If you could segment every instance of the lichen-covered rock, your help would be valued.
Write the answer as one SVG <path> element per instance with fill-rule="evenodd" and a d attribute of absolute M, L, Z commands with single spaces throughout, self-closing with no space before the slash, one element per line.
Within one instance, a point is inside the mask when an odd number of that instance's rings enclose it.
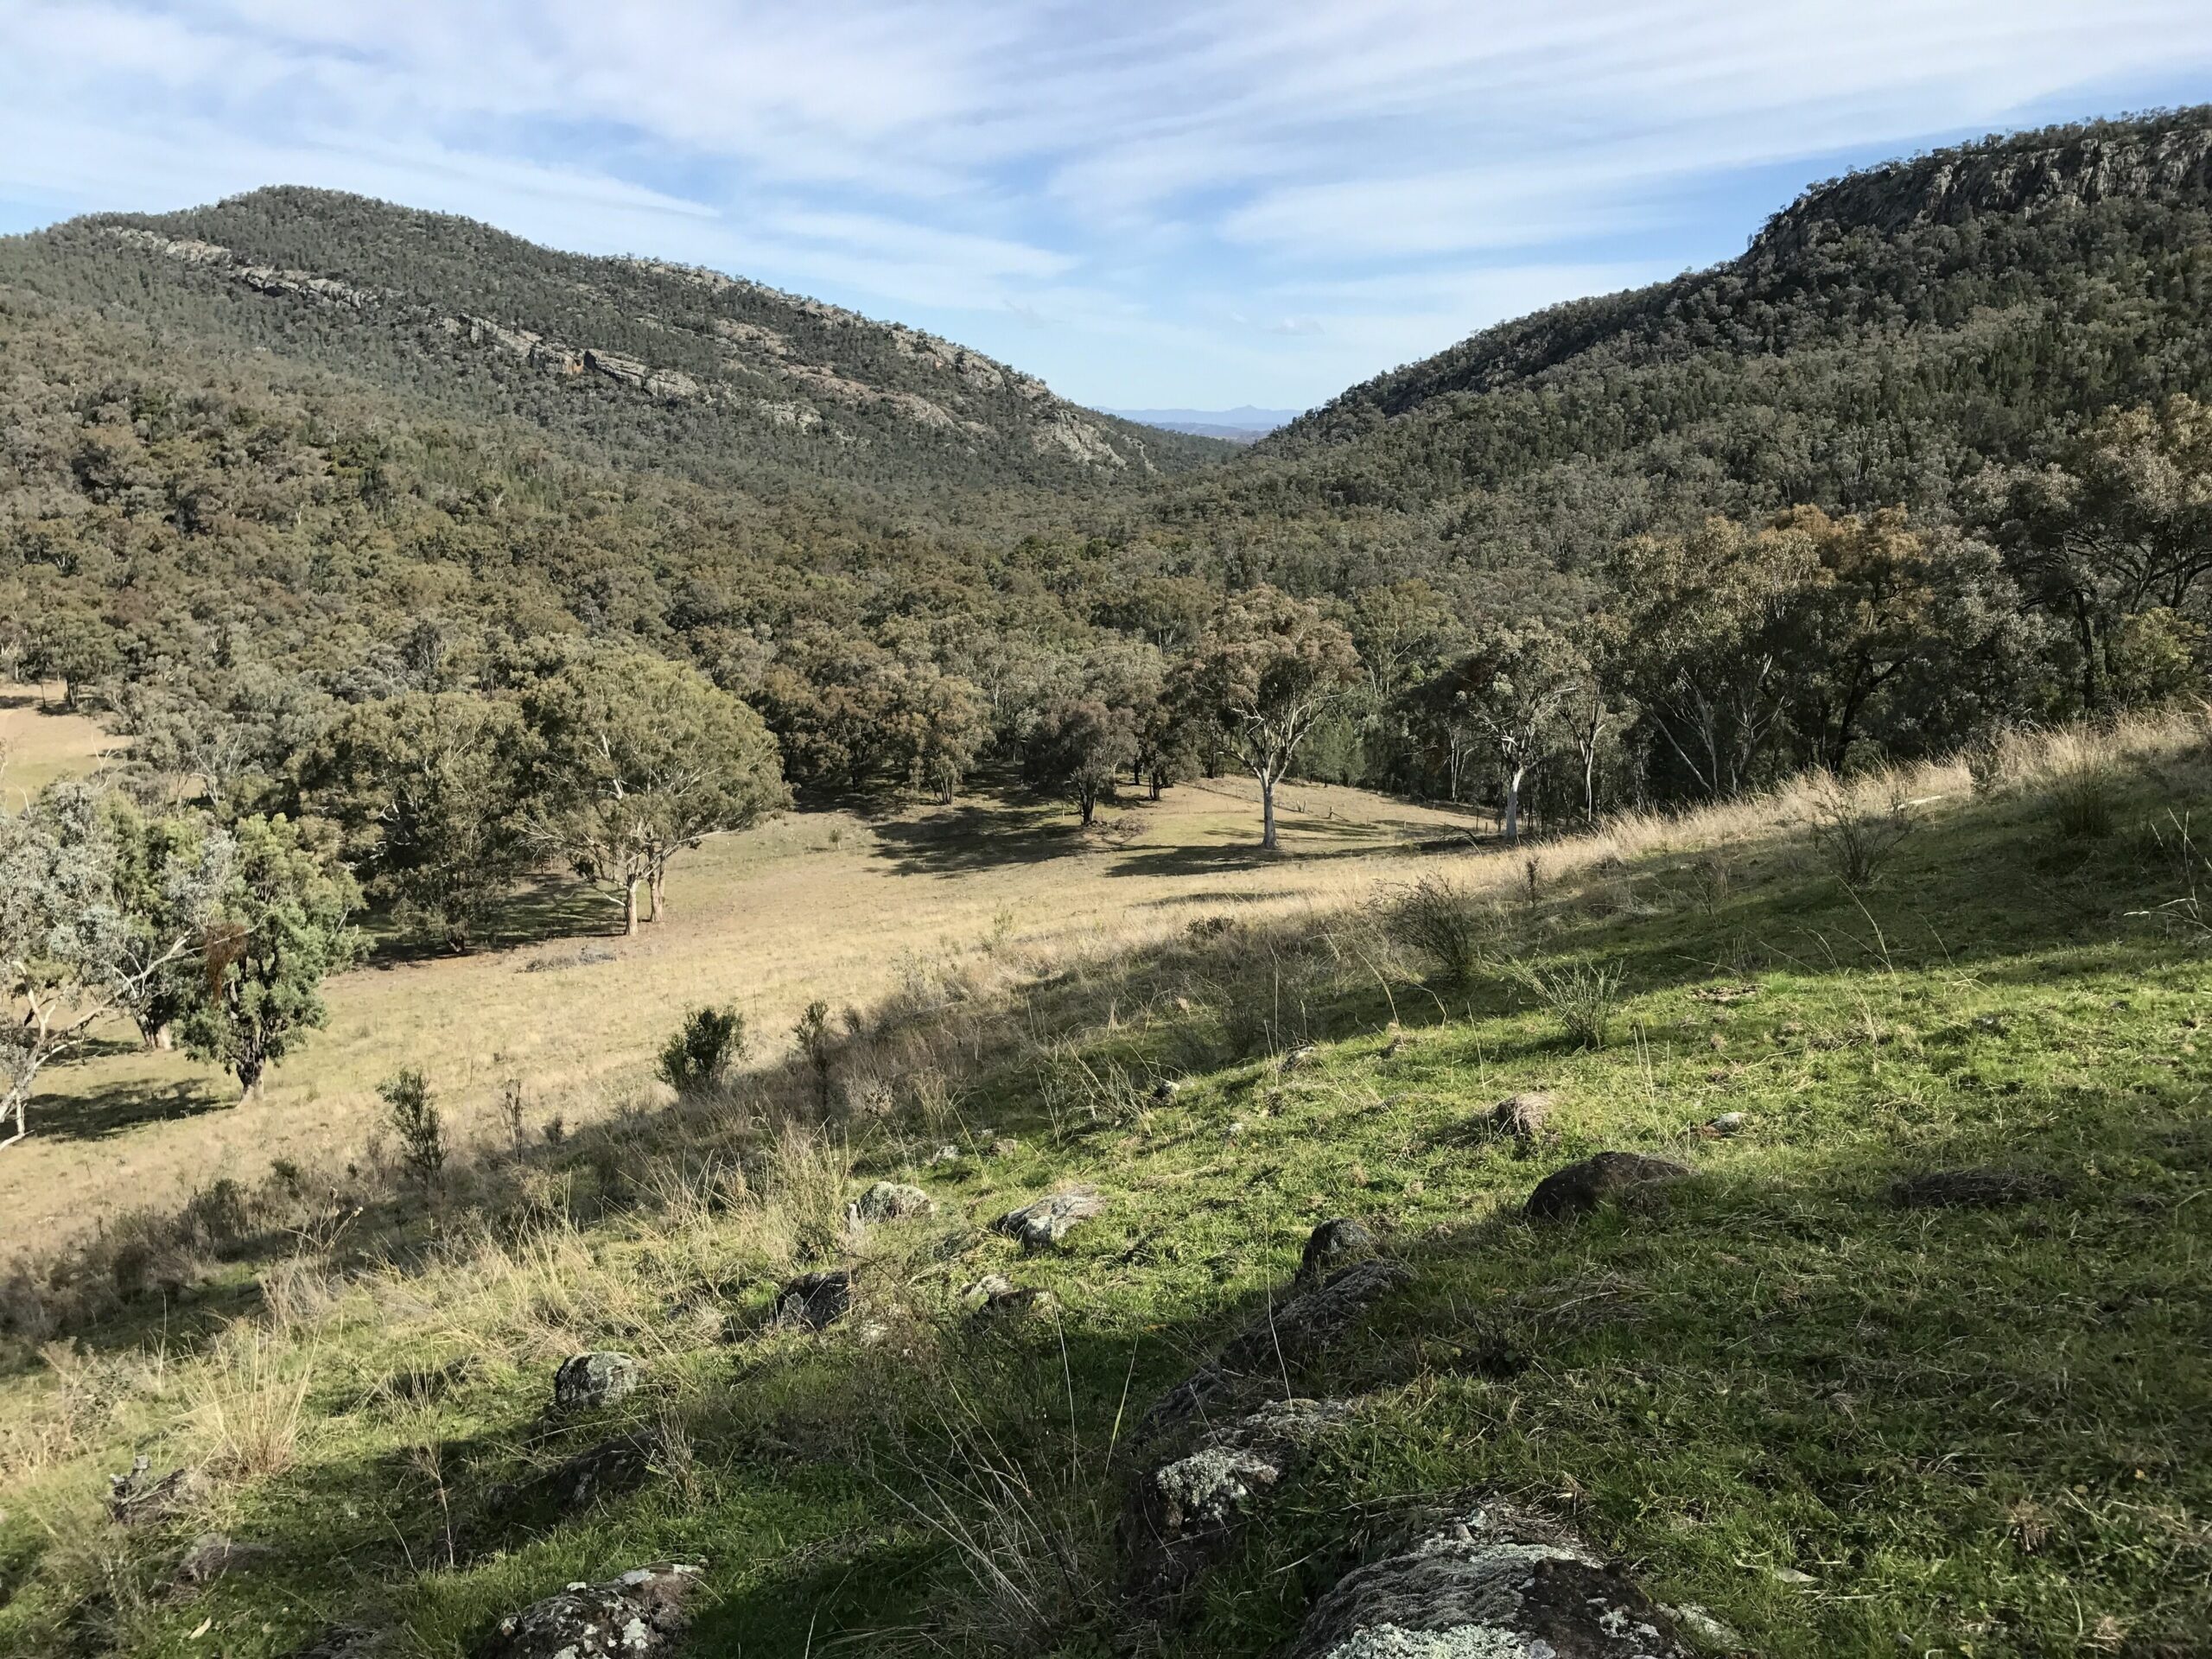
<path fill-rule="evenodd" d="M 1376 1241 L 1369 1229 L 1355 1219 L 1339 1217 L 1322 1222 L 1313 1230 L 1305 1245 L 1297 1280 L 1300 1284 L 1313 1283 L 1347 1263 L 1373 1255 Z"/>
<path fill-rule="evenodd" d="M 2031 1201 L 2054 1195 L 2059 1188 L 2056 1179 L 2039 1172 L 1977 1166 L 1923 1172 L 1898 1179 L 1891 1188 L 1892 1201 L 1902 1207 L 1994 1207 Z"/>
<path fill-rule="evenodd" d="M 1353 1263 L 1278 1304 L 1227 1344 L 1218 1357 L 1155 1402 L 1137 1426 L 1137 1440 L 1156 1443 L 1179 1432 L 1193 1419 L 1217 1413 L 1217 1402 L 1238 1394 L 1248 1378 L 1279 1379 L 1287 1368 L 1310 1363 L 1331 1348 L 1377 1299 L 1406 1282 L 1412 1274 L 1402 1264 L 1381 1257 Z"/>
<path fill-rule="evenodd" d="M 687 1564 L 655 1563 L 600 1584 L 574 1583 L 560 1592 L 503 1619 L 492 1635 L 474 1650 L 474 1659 L 646 1659 L 647 1656 L 671 1651 L 686 1624 L 684 1604 L 699 1583 L 699 1567 Z"/>
<path fill-rule="evenodd" d="M 568 1411 L 594 1409 L 615 1403 L 634 1392 L 639 1382 L 638 1363 L 627 1354 L 612 1351 L 594 1351 L 573 1356 L 560 1366 L 554 1379 L 554 1401 L 556 1410 Z"/>
<path fill-rule="evenodd" d="M 842 1318 L 852 1309 L 854 1279 L 850 1269 L 838 1268 L 808 1272 L 794 1278 L 779 1289 L 774 1304 L 777 1321 L 821 1329 Z"/>
<path fill-rule="evenodd" d="M 270 1546 L 236 1541 L 221 1533 L 205 1533 L 197 1537 L 180 1560 L 172 1581 L 183 1586 L 201 1586 L 275 1553 Z"/>
<path fill-rule="evenodd" d="M 507 1508 L 543 1501 L 564 1511 L 580 1511 L 605 1497 L 636 1489 L 651 1478 L 656 1461 L 667 1449 L 660 1431 L 648 1427 L 617 1435 L 584 1449 L 537 1478 L 511 1490 L 499 1507 Z"/>
<path fill-rule="evenodd" d="M 868 1188 L 855 1204 L 855 1212 L 859 1220 L 871 1224 L 925 1217 L 934 1213 L 935 1203 L 925 1190 L 911 1185 L 879 1180 Z"/>
<path fill-rule="evenodd" d="M 1566 1166 L 1541 1181 L 1525 1203 L 1524 1214 L 1531 1220 L 1562 1219 L 1596 1209 L 1604 1199 L 1636 1187 L 1654 1185 L 1686 1178 L 1692 1173 L 1687 1166 L 1668 1160 L 1630 1153 L 1607 1151 Z"/>
<path fill-rule="evenodd" d="M 1130 1595 L 1142 1600 L 1163 1599 L 1182 1589 L 1203 1567 L 1225 1553 L 1236 1529 L 1303 1460 L 1312 1441 L 1351 1414 L 1351 1405 L 1295 1399 L 1272 1403 L 1211 1433 L 1192 1451 L 1147 1472 L 1134 1484 L 1121 1520 L 1118 1535 Z"/>
<path fill-rule="evenodd" d="M 207 1481 L 198 1470 L 181 1466 L 160 1478 L 149 1478 L 149 1459 L 143 1454 L 136 1459 L 129 1474 L 110 1476 L 109 1514 L 117 1524 L 131 1525 L 164 1521 L 197 1506 L 207 1495 Z"/>
<path fill-rule="evenodd" d="M 1558 1522 L 1501 1505 L 1485 1504 L 1421 1525 L 1388 1553 L 1349 1573 L 1315 1604 L 1284 1659 L 1689 1659 L 1667 1614 L 1578 1536 Z"/>
<path fill-rule="evenodd" d="M 1103 1201 L 1094 1189 L 1082 1187 L 1048 1195 L 1001 1216 L 990 1224 L 993 1230 L 1014 1239 L 1028 1250 L 1040 1250 L 1058 1243 L 1076 1224 L 1103 1213 Z"/>

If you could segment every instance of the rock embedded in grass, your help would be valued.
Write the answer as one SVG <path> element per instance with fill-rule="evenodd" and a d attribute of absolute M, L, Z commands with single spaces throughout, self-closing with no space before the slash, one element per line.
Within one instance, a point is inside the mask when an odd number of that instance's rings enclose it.
<path fill-rule="evenodd" d="M 1557 1659 L 1690 1659 L 1667 1613 L 1570 1529 L 1548 1517 L 1492 1503 L 1419 1522 L 1380 1556 L 1351 1571 L 1314 1604 L 1283 1659 L 1470 1659 L 1543 1655 Z"/>
<path fill-rule="evenodd" d="M 1606 1151 L 1560 1169 L 1538 1184 L 1525 1204 L 1524 1215 L 1530 1220 L 1563 1219 L 1594 1210 L 1604 1200 L 1631 1190 L 1679 1180 L 1693 1173 L 1688 1167 L 1672 1161 L 1626 1152 Z"/>
<path fill-rule="evenodd" d="M 179 1586 L 201 1586 L 275 1553 L 270 1546 L 235 1541 L 220 1533 L 205 1533 L 197 1537 L 181 1558 L 172 1580 Z"/>
<path fill-rule="evenodd" d="M 1123 1559 L 1128 1594 L 1141 1601 L 1162 1599 L 1180 1591 L 1206 1566 L 1227 1552 L 1237 1528 L 1304 1459 L 1313 1440 L 1351 1415 L 1353 1408 L 1344 1402 L 1294 1399 L 1271 1403 L 1208 1434 L 1194 1450 L 1146 1472 L 1135 1483 L 1119 1522 L 1118 1541 Z"/>
<path fill-rule="evenodd" d="M 503 1619 L 491 1636 L 474 1650 L 474 1659 L 647 1659 L 648 1656 L 671 1651 L 688 1623 L 684 1605 L 700 1580 L 696 1566 L 664 1562 L 637 1568 L 600 1584 L 572 1583 L 561 1592 Z"/>
<path fill-rule="evenodd" d="M 1297 1283 L 1313 1284 L 1345 1264 L 1373 1255 L 1377 1244 L 1369 1228 L 1352 1217 L 1338 1217 L 1322 1222 L 1313 1230 L 1305 1244 Z"/>
<path fill-rule="evenodd" d="M 1003 1214 L 991 1224 L 992 1230 L 1017 1240 L 1027 1250 L 1038 1251 L 1059 1243 L 1077 1224 L 1103 1213 L 1103 1201 L 1095 1189 L 1083 1187 L 1051 1194 Z"/>
<path fill-rule="evenodd" d="M 618 1402 L 635 1391 L 639 1382 L 639 1366 L 630 1355 L 615 1351 L 601 1351 L 575 1355 L 560 1365 L 554 1381 L 555 1407 L 563 1411 L 593 1410 Z"/>
<path fill-rule="evenodd" d="M 1533 1140 L 1541 1134 L 1554 1103 L 1552 1095 L 1541 1090 L 1520 1092 L 1497 1103 L 1488 1114 L 1488 1126 L 1491 1134 L 1525 1141 Z"/>
<path fill-rule="evenodd" d="M 859 1220 L 872 1224 L 929 1216 L 935 1212 L 935 1203 L 926 1192 L 918 1186 L 880 1179 L 866 1190 L 854 1205 Z"/>
<path fill-rule="evenodd" d="M 149 1479 L 149 1459 L 141 1454 L 128 1474 L 111 1477 L 107 1506 L 111 1521 L 124 1526 L 165 1521 L 199 1505 L 207 1496 L 208 1482 L 198 1469 L 181 1466 L 160 1478 Z"/>
<path fill-rule="evenodd" d="M 849 1312 L 853 1302 L 854 1276 L 850 1269 L 836 1268 L 804 1273 L 786 1282 L 778 1292 L 774 1306 L 777 1321 L 818 1329 L 832 1324 Z"/>
<path fill-rule="evenodd" d="M 648 1427 L 620 1434 L 598 1443 L 569 1458 L 544 1474 L 494 1492 L 489 1506 L 496 1512 L 509 1513 L 543 1503 L 565 1512 L 581 1511 L 605 1497 L 636 1489 L 651 1478 L 656 1459 L 664 1454 L 667 1444 L 659 1429 Z"/>
<path fill-rule="evenodd" d="M 1995 1207 L 2030 1202 L 2056 1195 L 2060 1183 L 2045 1173 L 1989 1166 L 1973 1166 L 1923 1172 L 1899 1179 L 1891 1188 L 1891 1201 L 1904 1208 L 1955 1207 Z"/>

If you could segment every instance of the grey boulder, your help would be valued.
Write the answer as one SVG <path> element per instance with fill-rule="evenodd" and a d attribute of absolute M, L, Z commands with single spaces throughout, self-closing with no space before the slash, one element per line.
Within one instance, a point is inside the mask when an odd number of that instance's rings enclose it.
<path fill-rule="evenodd" d="M 613 1404 L 634 1393 L 639 1378 L 637 1362 L 626 1354 L 612 1351 L 594 1351 L 573 1356 L 560 1366 L 554 1379 L 555 1408 L 564 1412 L 593 1409 Z"/>
<path fill-rule="evenodd" d="M 573 1583 L 560 1592 L 503 1619 L 491 1636 L 474 1650 L 474 1659 L 646 1659 L 647 1656 L 671 1651 L 687 1623 L 684 1604 L 698 1586 L 700 1568 L 686 1564 L 655 1563 L 599 1584 Z"/>
<path fill-rule="evenodd" d="M 1630 1153 L 1607 1151 L 1566 1166 L 1548 1177 L 1535 1188 L 1526 1203 L 1523 1214 L 1531 1220 L 1562 1219 L 1590 1211 L 1607 1198 L 1635 1188 L 1651 1186 L 1684 1179 L 1693 1173 L 1687 1166 L 1668 1160 Z"/>
<path fill-rule="evenodd" d="M 1040 1250 L 1059 1243 L 1077 1224 L 1103 1214 L 1103 1201 L 1094 1189 L 1082 1187 L 1049 1195 L 1003 1214 L 991 1224 L 992 1230 L 1016 1240 L 1028 1251 Z"/>
<path fill-rule="evenodd" d="M 935 1212 L 935 1203 L 925 1191 L 915 1185 L 881 1180 L 869 1186 L 853 1206 L 858 1220 L 871 1224 L 926 1217 Z"/>

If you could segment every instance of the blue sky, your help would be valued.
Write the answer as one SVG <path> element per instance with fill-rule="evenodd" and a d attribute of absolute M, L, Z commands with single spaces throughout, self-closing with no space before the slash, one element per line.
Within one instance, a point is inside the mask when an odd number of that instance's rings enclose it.
<path fill-rule="evenodd" d="M 1806 182 L 1862 162 L 2018 124 L 2212 99 L 2212 6 L 2204 0 L 1546 0 L 1544 4 L 1323 0 L 835 0 L 753 5 L 691 0 L 0 0 L 0 231 L 102 208 L 170 209 L 276 181 L 327 185 L 477 217 L 556 246 L 696 261 L 938 331 L 1043 375 L 1067 396 L 1104 406 L 1303 406 L 1503 317 L 1724 259 Z"/>

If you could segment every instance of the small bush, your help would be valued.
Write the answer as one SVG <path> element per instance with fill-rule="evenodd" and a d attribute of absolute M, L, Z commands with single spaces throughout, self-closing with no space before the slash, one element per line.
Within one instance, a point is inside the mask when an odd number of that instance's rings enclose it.
<path fill-rule="evenodd" d="M 2112 833 L 2116 818 L 2112 775 L 2106 768 L 2092 765 L 2080 765 L 2057 775 L 2050 788 L 2049 799 L 2055 827 L 2067 838 L 2081 841 L 2101 840 Z"/>
<path fill-rule="evenodd" d="M 826 1110 L 831 1101 L 831 1077 L 836 1040 L 830 1024 L 829 1004 L 818 998 L 809 1004 L 791 1030 L 801 1056 L 813 1073 L 818 1105 Z"/>
<path fill-rule="evenodd" d="M 657 1075 L 681 1095 L 695 1094 L 720 1085 L 733 1064 L 745 1057 L 747 1051 L 744 1017 L 733 1007 L 697 1007 L 688 1011 L 678 1031 L 667 1040 L 658 1058 Z"/>
<path fill-rule="evenodd" d="M 1481 960 L 1485 929 L 1483 908 L 1470 891 L 1445 875 L 1432 874 L 1395 892 L 1387 900 L 1384 918 L 1385 930 L 1395 941 L 1435 961 L 1440 981 L 1454 988 L 1470 982 Z"/>
<path fill-rule="evenodd" d="M 1866 892 L 1878 885 L 1889 861 L 1912 829 L 1902 791 L 1893 787 L 1885 802 L 1876 805 L 1865 803 L 1832 779 L 1815 791 L 1811 809 L 1810 826 L 1813 845 L 1833 875 L 1853 893 Z"/>
<path fill-rule="evenodd" d="M 378 1092 L 387 1106 L 390 1122 L 400 1140 L 403 1159 L 409 1170 L 427 1186 L 436 1183 L 447 1157 L 442 1117 L 430 1095 L 422 1071 L 408 1067 L 378 1086 Z"/>
<path fill-rule="evenodd" d="M 1578 1047 L 1597 1049 L 1605 1047 L 1621 993 L 1624 976 L 1621 969 L 1596 963 L 1547 969 L 1522 962 L 1508 962 L 1503 971 L 1508 978 L 1525 989 L 1562 1023 L 1568 1039 Z"/>

